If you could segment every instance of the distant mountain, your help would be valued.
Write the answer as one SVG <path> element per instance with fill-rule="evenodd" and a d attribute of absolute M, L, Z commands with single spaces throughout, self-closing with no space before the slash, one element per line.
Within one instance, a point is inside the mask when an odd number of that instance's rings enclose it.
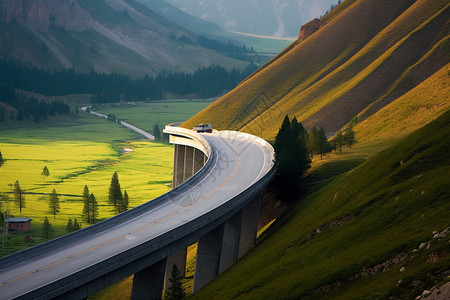
<path fill-rule="evenodd" d="M 179 71 L 191 71 L 214 64 L 231 68 L 236 67 L 243 68 L 247 63 L 226 57 L 214 51 L 197 46 L 189 42 L 196 39 L 196 34 L 191 30 L 171 21 L 145 6 L 133 0 L 0 0 L 0 58 L 18 60 L 39 67 L 48 69 L 73 68 L 83 71 L 93 70 L 107 73 L 116 72 L 137 76 L 159 72 L 161 69 Z M 179 37 L 186 37 L 186 42 Z"/>
<path fill-rule="evenodd" d="M 360 121 L 368 118 L 414 89 L 450 62 L 450 36 L 449 32 L 450 4 L 445 1 L 426 0 L 422 1 L 397 0 L 395 1 L 347 0 L 321 20 L 326 23 L 317 27 L 317 31 L 302 40 L 298 40 L 273 59 L 250 76 L 235 89 L 218 100 L 184 124 L 188 128 L 200 123 L 212 123 L 216 129 L 233 129 L 256 134 L 270 139 L 274 138 L 285 115 L 294 116 L 308 129 L 323 127 L 328 135 L 332 135 L 341 129 L 356 115 Z M 437 93 L 432 96 L 439 100 L 438 107 L 448 105 L 448 94 Z M 412 110 L 430 109 L 434 106 L 416 106 Z"/>
<path fill-rule="evenodd" d="M 183 11 L 164 0 L 136 0 L 160 15 L 173 22 L 178 24 L 187 29 L 197 34 L 202 34 L 207 35 L 220 33 L 222 30 L 217 24 L 200 18 Z"/>
<path fill-rule="evenodd" d="M 330 9 L 332 4 L 336 4 L 339 0 L 231 0 L 166 0 L 175 6 L 186 12 L 203 19 L 218 24 L 225 30 L 242 32 L 261 35 L 284 37 L 297 37 L 300 26 L 305 23 L 323 14 Z"/>

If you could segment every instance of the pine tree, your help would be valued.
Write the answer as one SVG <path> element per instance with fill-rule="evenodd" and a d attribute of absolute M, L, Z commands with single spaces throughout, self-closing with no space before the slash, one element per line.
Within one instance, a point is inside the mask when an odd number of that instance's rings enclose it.
<path fill-rule="evenodd" d="M 313 158 L 315 153 L 319 150 L 317 149 L 318 141 L 318 134 L 319 134 L 316 128 L 314 126 L 310 131 L 308 136 L 308 140 L 307 147 L 310 157 Z"/>
<path fill-rule="evenodd" d="M 81 229 L 81 223 L 78 222 L 76 218 L 75 217 L 73 224 L 73 231 L 75 231 Z"/>
<path fill-rule="evenodd" d="M 1 151 L 0 152 L 0 167 L 4 162 L 4 161 Z"/>
<path fill-rule="evenodd" d="M 6 194 L 0 194 L 0 227 L 4 226 L 5 216 L 3 210 L 3 203 L 8 203 L 10 200 L 8 195 Z"/>
<path fill-rule="evenodd" d="M 69 233 L 73 231 L 73 223 L 71 218 L 69 218 L 66 226 L 66 231 Z"/>
<path fill-rule="evenodd" d="M 170 300 L 179 300 L 184 299 L 187 297 L 186 296 L 183 289 L 182 288 L 182 283 L 181 281 L 182 277 L 178 268 L 176 264 L 173 264 L 171 275 L 169 279 L 171 285 L 167 290 L 165 299 Z"/>
<path fill-rule="evenodd" d="M 109 189 L 109 197 L 108 197 L 110 204 L 112 204 L 115 206 L 119 205 L 118 204 L 123 198 L 121 190 L 117 172 L 114 172 L 114 173 L 111 179 L 111 183 Z"/>
<path fill-rule="evenodd" d="M 25 197 L 24 192 L 21 188 L 18 180 L 17 180 L 14 185 L 13 193 L 14 195 L 14 201 L 17 207 L 19 207 L 19 211 L 21 215 L 22 208 L 25 208 Z"/>
<path fill-rule="evenodd" d="M 129 197 L 127 192 L 125 189 L 123 198 L 122 203 L 121 207 L 122 206 L 121 212 L 127 211 L 128 209 L 129 201 Z"/>
<path fill-rule="evenodd" d="M 155 138 L 155 140 L 159 141 L 160 139 L 161 141 L 161 134 L 160 129 L 158 124 L 154 124 L 153 127 L 153 134 Z"/>
<path fill-rule="evenodd" d="M 54 215 L 54 219 L 56 218 L 56 214 L 60 212 L 60 206 L 59 199 L 59 195 L 57 194 L 55 189 L 53 189 L 51 195 L 50 193 L 49 202 L 49 212 L 53 214 Z"/>
<path fill-rule="evenodd" d="M 116 207 L 115 206 L 116 212 L 117 214 L 121 213 L 128 210 L 128 208 L 129 198 L 127 193 L 125 190 L 123 197 L 120 198 Z"/>
<path fill-rule="evenodd" d="M 348 125 L 350 126 L 348 127 L 354 127 L 358 122 L 358 118 L 356 114 L 350 121 Z"/>
<path fill-rule="evenodd" d="M 45 239 L 46 243 L 48 241 L 52 234 L 52 228 L 51 224 L 49 220 L 46 215 L 46 218 L 45 216 L 43 224 L 42 229 L 42 235 Z"/>
<path fill-rule="evenodd" d="M 326 137 L 325 131 L 324 131 L 323 127 L 321 127 L 318 132 L 317 137 L 317 143 L 316 147 L 321 157 L 322 160 L 323 158 L 323 154 L 331 151 L 331 146 Z"/>
<path fill-rule="evenodd" d="M 289 133 L 291 129 L 291 123 L 289 117 L 286 115 L 278 132 L 275 141 L 274 147 L 278 149 L 281 149 L 285 147 L 289 140 Z M 282 154 L 280 153 L 275 153 L 276 156 Z"/>
<path fill-rule="evenodd" d="M 90 220 L 92 224 L 95 224 L 98 217 L 98 205 L 95 197 L 92 193 L 89 197 L 89 206 L 90 216 Z"/>
<path fill-rule="evenodd" d="M 308 168 L 311 166 L 305 139 L 307 134 L 301 123 L 299 123 L 295 117 L 290 121 L 288 116 L 286 116 L 275 139 L 274 147 L 276 160 L 278 169 L 277 175 L 275 179 L 275 188 L 279 196 L 286 202 L 290 202 L 296 199 L 300 190 L 301 181 Z"/>
<path fill-rule="evenodd" d="M 339 131 L 335 137 L 334 140 L 335 138 L 336 143 L 340 150 L 341 150 L 344 143 L 344 140 L 343 135 L 341 131 Z"/>
<path fill-rule="evenodd" d="M 83 193 L 83 210 L 82 214 L 87 223 L 90 223 L 91 221 L 91 211 L 90 198 L 89 189 L 87 185 L 85 185 Z"/>
<path fill-rule="evenodd" d="M 344 143 L 351 148 L 356 142 L 355 133 L 352 126 L 350 126 L 345 132 L 343 136 Z"/>
<path fill-rule="evenodd" d="M 48 169 L 47 166 L 44 166 L 43 170 L 41 174 L 42 175 L 45 177 L 47 177 L 51 174 L 50 173 Z"/>

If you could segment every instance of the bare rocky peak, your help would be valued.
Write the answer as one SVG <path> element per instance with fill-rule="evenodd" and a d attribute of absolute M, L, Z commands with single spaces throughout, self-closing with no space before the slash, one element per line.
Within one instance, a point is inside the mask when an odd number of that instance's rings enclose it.
<path fill-rule="evenodd" d="M 304 40 L 305 39 L 313 34 L 326 24 L 327 23 L 317 18 L 316 18 L 311 21 L 303 25 L 300 30 L 299 37 L 300 40 Z"/>
<path fill-rule="evenodd" d="M 84 31 L 91 27 L 94 22 L 88 13 L 80 7 L 76 0 L 0 0 L 0 19 L 4 21 L 9 22 L 14 19 L 18 22 L 25 24 L 30 27 L 37 30 L 46 32 L 50 27 L 53 24 L 68 31 Z"/>

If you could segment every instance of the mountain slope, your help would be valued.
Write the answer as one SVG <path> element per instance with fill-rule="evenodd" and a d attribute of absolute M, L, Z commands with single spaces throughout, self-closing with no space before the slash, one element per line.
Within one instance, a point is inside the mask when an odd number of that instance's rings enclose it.
<path fill-rule="evenodd" d="M 429 123 L 445 112 L 450 109 L 449 94 L 450 96 L 450 63 L 441 69 L 410 91 L 355 126 L 356 136 L 358 143 L 377 143 L 400 138 L 411 133 Z"/>
<path fill-rule="evenodd" d="M 314 34 L 303 41 L 296 41 L 281 54 L 251 76 L 235 89 L 195 116 L 183 125 L 189 127 L 200 122 L 211 122 L 215 128 L 236 129 L 261 135 L 265 138 L 274 138 L 282 119 L 286 114 L 297 117 L 307 128 L 323 126 L 329 135 L 335 133 L 353 117 L 359 114 L 360 119 L 366 118 L 413 88 L 447 64 L 450 60 L 449 31 L 450 5 L 444 1 L 421 0 L 413 2 L 406 0 L 389 1 L 347 0 L 336 9 L 336 13 L 325 19 L 328 23 Z"/>
<path fill-rule="evenodd" d="M 187 13 L 177 8 L 164 0 L 136 0 L 139 2 L 145 4 L 149 8 L 165 18 L 186 28 L 195 33 L 200 34 L 214 34 L 219 33 L 222 31 L 218 25 L 212 22 L 207 21 Z"/>
<path fill-rule="evenodd" d="M 332 180 L 304 199 L 287 215 L 276 223 L 260 241 L 251 253 L 205 288 L 194 295 L 194 299 L 343 299 L 413 299 L 435 286 L 448 281 L 450 258 L 447 247 L 450 240 L 450 224 L 448 218 L 450 211 L 450 193 L 448 177 L 450 170 L 450 110 L 436 120 L 370 159 L 355 169 Z M 449 294 L 442 294 L 439 299 L 445 299 Z"/>
<path fill-rule="evenodd" d="M 76 0 L 0 0 L 0 57 L 6 59 L 10 58 L 32 64 L 38 67 L 51 69 L 64 68 L 75 68 L 82 71 L 115 72 L 137 75 L 158 72 L 162 69 L 181 71 L 193 71 L 199 68 L 213 64 L 222 65 L 228 68 L 244 67 L 247 63 L 231 59 L 210 50 L 172 40 L 171 35 L 195 37 L 194 33 L 172 22 L 133 0 L 102 0 L 98 1 Z"/>
<path fill-rule="evenodd" d="M 323 14 L 328 10 L 332 4 L 336 4 L 338 0 L 317 0 L 313 1 L 303 0 L 274 0 L 270 1 L 234 0 L 227 0 L 227 1 L 215 0 L 203 1 L 199 0 L 166 0 L 175 6 L 191 14 L 203 19 L 219 24 L 224 30 L 231 31 L 236 31 L 269 36 L 286 37 L 297 37 L 299 29 L 301 25 Z"/>

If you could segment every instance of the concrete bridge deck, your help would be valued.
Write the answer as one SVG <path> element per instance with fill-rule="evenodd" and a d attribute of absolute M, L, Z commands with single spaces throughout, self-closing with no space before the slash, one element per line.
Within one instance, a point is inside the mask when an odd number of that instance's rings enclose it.
<path fill-rule="evenodd" d="M 255 237 L 260 192 L 274 174 L 272 147 L 262 140 L 250 135 L 227 131 L 199 135 L 189 130 L 167 127 L 165 131 L 171 134 L 171 141 L 176 145 L 174 169 L 174 190 L 140 206 L 112 218 L 49 242 L 0 259 L 0 299 L 82 299 L 135 273 L 132 299 L 160 298 L 166 269 L 170 267 L 177 257 L 183 259 L 184 248 L 198 241 L 197 263 L 194 281 L 194 291 L 199 289 L 232 264 L 249 248 Z"/>

